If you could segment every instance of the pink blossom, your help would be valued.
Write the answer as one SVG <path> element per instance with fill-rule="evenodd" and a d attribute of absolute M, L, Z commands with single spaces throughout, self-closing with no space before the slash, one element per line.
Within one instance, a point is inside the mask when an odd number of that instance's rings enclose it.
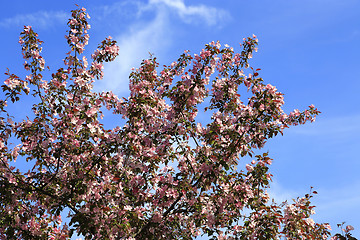
<path fill-rule="evenodd" d="M 32 26 L 24 26 L 24 32 L 28 34 L 30 33 L 31 27 Z"/>
<path fill-rule="evenodd" d="M 8 78 L 3 82 L 11 89 L 15 89 L 17 85 L 18 86 L 22 84 L 21 83 L 18 79 L 11 77 L 9 78 Z"/>
<path fill-rule="evenodd" d="M 92 64 L 96 70 L 100 70 L 100 72 L 103 68 L 103 64 L 94 62 Z"/>
<path fill-rule="evenodd" d="M 254 168 L 252 168 L 254 167 L 248 164 L 246 164 L 246 169 L 250 172 L 252 172 Z"/>
<path fill-rule="evenodd" d="M 354 227 L 350 225 L 347 225 L 344 231 L 346 232 L 350 232 L 350 231 L 354 230 Z"/>
<path fill-rule="evenodd" d="M 73 18 L 73 19 L 70 20 L 69 24 L 72 25 L 77 25 L 78 23 L 78 21 L 77 20 Z"/>
<path fill-rule="evenodd" d="M 275 230 L 276 237 L 295 239 L 307 238 L 308 231 L 319 239 L 328 237 L 327 224 L 318 231 L 314 221 L 308 216 L 315 212 L 309 202 L 310 197 L 298 198 L 293 204 L 281 205 L 270 203 L 266 190 L 273 175 L 267 170 L 272 160 L 264 153 L 245 165 L 247 172 L 236 170 L 240 157 L 253 156 L 255 149 L 262 148 L 268 139 L 290 126 L 304 123 L 312 119 L 319 113 L 312 105 L 303 112 L 296 110 L 288 116 L 283 111 L 283 96 L 276 88 L 257 77 L 257 70 L 246 76 L 243 69 L 250 66 L 247 60 L 256 49 L 256 36 L 244 40 L 242 52 L 236 53 L 227 45 L 222 49 L 219 41 L 208 44 L 197 55 L 192 55 L 187 51 L 168 66 L 162 66 L 152 57 L 143 61 L 140 67 L 132 71 L 130 79 L 130 96 L 121 99 L 111 92 L 96 93 L 92 89 L 94 80 L 103 76 L 104 62 L 113 61 L 118 54 L 119 48 L 110 37 L 104 40 L 91 57 L 90 70 L 86 57 L 82 54 L 89 38 L 85 8 L 73 10 L 67 40 L 70 49 L 64 60 L 65 66 L 54 73 L 50 82 L 40 78 L 45 62 L 41 55 L 40 41 L 35 32 L 30 41 L 26 34 L 22 33 L 21 43 L 24 48 L 25 68 L 31 70 L 25 82 L 10 74 L 5 82 L 12 94 L 17 94 L 16 88 L 27 89 L 27 84 L 41 88 L 33 94 L 38 101 L 27 119 L 15 124 L 9 120 L 0 136 L 0 152 L 3 166 L 0 170 L 11 188 L 4 189 L 12 203 L 5 206 L 9 219 L 4 224 L 16 224 L 15 238 L 21 238 L 23 233 L 46 239 L 67 239 L 70 231 L 83 231 L 87 238 L 132 239 L 145 239 L 148 235 L 161 239 L 194 238 L 207 228 L 215 233 L 214 238 L 233 239 L 242 234 L 244 239 L 261 239 L 261 229 L 265 220 L 269 227 Z M 22 172 L 10 164 L 10 159 L 16 159 L 20 153 L 32 164 L 28 172 Z M 57 209 L 70 208 L 69 216 L 78 227 L 63 225 Z M 206 105 L 205 111 L 213 112 L 211 121 L 202 125 L 196 117 L 203 110 L 201 104 Z M 108 128 L 109 123 L 101 119 L 109 114 L 115 114 L 115 124 L 125 118 L 126 125 Z M 14 135 L 22 143 L 16 147 L 8 143 Z M 249 99 L 243 99 L 242 90 L 249 95 Z M 249 215 L 244 215 L 244 209 L 249 209 Z M 14 190 L 15 183 L 22 187 Z M 29 35 L 30 28 L 23 30 Z M 347 226 L 347 231 L 351 231 L 352 226 Z M 248 219 L 248 225 L 241 224 Z M 7 113 L 3 102 L 2 109 Z M 0 239 L 3 230 L 0 226 Z"/>

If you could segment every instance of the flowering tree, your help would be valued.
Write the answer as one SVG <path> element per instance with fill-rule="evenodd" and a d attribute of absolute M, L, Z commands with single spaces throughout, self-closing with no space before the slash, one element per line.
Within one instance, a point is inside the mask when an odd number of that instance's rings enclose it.
<path fill-rule="evenodd" d="M 0 239 L 69 239 L 75 232 L 89 239 L 192 239 L 199 235 L 207 235 L 209 239 L 274 239 L 282 236 L 291 239 L 326 239 L 329 235 L 330 225 L 316 223 L 309 217 L 314 211 L 310 201 L 315 191 L 295 200 L 293 204 L 270 202 L 266 191 L 272 176 L 268 171 L 272 160 L 267 153 L 253 156 L 254 149 L 261 149 L 268 139 L 280 133 L 287 127 L 313 121 L 319 112 L 313 105 L 303 112 L 296 110 L 287 115 L 283 111 L 283 95 L 272 85 L 264 83 L 258 72 L 249 66 L 249 60 L 257 49 L 257 40 L 255 36 L 243 40 L 241 53 L 235 53 L 233 49 L 226 45 L 222 48 L 219 42 L 206 45 L 199 55 L 190 55 L 187 50 L 173 63 L 160 69 L 154 56 L 142 62 L 140 67 L 130 74 L 130 97 L 121 99 L 111 92 L 96 93 L 92 91 L 94 81 L 103 77 L 103 63 L 113 61 L 118 54 L 116 42 L 109 37 L 103 41 L 92 55 L 90 66 L 83 52 L 88 40 L 88 16 L 83 7 L 73 11 L 68 24 L 70 29 L 66 38 L 70 49 L 64 61 L 65 67 L 57 70 L 48 81 L 42 75 L 46 63 L 41 55 L 41 42 L 31 27 L 27 26 L 21 34 L 20 42 L 25 60 L 24 68 L 30 72 L 23 80 L 8 71 L 5 83 L 2 87 L 5 97 L 0 103 Z M 17 104 L 23 93 L 32 95 L 37 102 L 32 107 L 34 117 L 18 120 L 7 112 L 8 103 Z M 105 108 L 113 113 L 113 121 L 126 120 L 125 126 L 106 129 L 101 122 Z M 203 125 L 195 120 L 199 107 L 207 103 L 204 111 L 212 115 L 210 123 Z M 16 161 L 27 161 L 32 167 L 26 172 L 21 171 L 12 164 Z M 236 168 L 241 157 L 250 156 L 253 160 L 242 170 Z M 60 214 L 68 210 L 69 224 L 62 223 Z M 245 89 L 250 97 L 244 102 L 239 87 Z"/>

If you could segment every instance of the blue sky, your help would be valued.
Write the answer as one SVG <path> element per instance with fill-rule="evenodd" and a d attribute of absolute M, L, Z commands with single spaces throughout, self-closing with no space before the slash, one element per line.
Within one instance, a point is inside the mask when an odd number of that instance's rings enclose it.
<path fill-rule="evenodd" d="M 355 227 L 354 235 L 360 238 L 360 220 L 358 216 L 360 212 L 360 159 L 358 155 L 360 148 L 360 12 L 360 0 L 275 0 L 271 1 L 263 0 L 246 1 L 242 0 L 203 0 L 195 1 L 185 0 L 73 1 L 67 0 L 59 1 L 19 0 L 2 3 L 0 19 L 0 26 L 2 53 L 0 60 L 0 71 L 5 72 L 7 67 L 13 73 L 23 76 L 21 50 L 17 41 L 23 25 L 31 25 L 43 41 L 43 55 L 53 71 L 60 67 L 67 51 L 65 38 L 66 24 L 75 3 L 86 8 L 91 17 L 90 44 L 86 47 L 89 56 L 101 40 L 110 35 L 117 41 L 120 47 L 120 55 L 116 61 L 105 66 L 105 79 L 95 85 L 96 90 L 111 90 L 122 96 L 128 96 L 128 75 L 131 68 L 139 66 L 141 59 L 146 58 L 150 52 L 156 55 L 161 65 L 172 63 L 186 48 L 193 53 L 198 53 L 206 43 L 219 40 L 223 44 L 228 44 L 240 52 L 239 44 L 243 38 L 255 34 L 259 39 L 259 50 L 251 61 L 252 66 L 262 69 L 260 73 L 265 82 L 275 85 L 285 96 L 285 109 L 288 113 L 295 108 L 304 109 L 312 103 L 322 112 L 315 123 L 288 129 L 284 135 L 270 140 L 264 148 L 274 160 L 271 170 L 274 176 L 271 194 L 275 199 L 284 200 L 307 194 L 311 185 L 319 194 L 312 200 L 317 205 L 315 218 L 318 222 L 328 222 L 337 230 L 336 224 L 345 221 Z M 30 111 L 22 105 L 13 110 L 22 114 Z"/>

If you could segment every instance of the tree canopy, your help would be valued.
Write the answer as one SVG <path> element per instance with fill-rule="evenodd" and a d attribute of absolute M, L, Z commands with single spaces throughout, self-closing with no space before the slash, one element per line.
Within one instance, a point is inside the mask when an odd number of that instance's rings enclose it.
<path fill-rule="evenodd" d="M 249 60 L 257 49 L 258 42 L 255 35 L 244 39 L 241 52 L 237 53 L 229 46 L 222 47 L 219 42 L 211 42 L 198 54 L 191 55 L 187 50 L 173 63 L 160 67 L 155 57 L 151 56 L 130 74 L 130 97 L 120 98 L 111 92 L 96 92 L 92 90 L 94 81 L 103 78 L 103 64 L 115 60 L 119 49 L 112 37 L 103 40 L 92 55 L 90 65 L 84 54 L 84 48 L 88 42 L 88 15 L 83 7 L 72 11 L 72 17 L 68 22 L 69 29 L 66 39 L 70 49 L 64 60 L 64 68 L 57 69 L 47 81 L 42 75 L 46 69 L 45 61 L 41 54 L 41 42 L 31 26 L 26 26 L 20 36 L 25 69 L 30 73 L 23 79 L 9 72 L 2 88 L 5 97 L 0 104 L 0 239 L 70 239 L 74 233 L 83 235 L 87 239 L 193 239 L 202 234 L 210 239 L 276 239 L 280 237 L 291 239 L 327 239 L 330 235 L 330 225 L 315 223 L 310 217 L 314 212 L 310 199 L 317 193 L 312 190 L 303 197 L 296 198 L 293 203 L 276 203 L 271 201 L 267 190 L 272 177 L 268 170 L 272 160 L 267 153 L 255 155 L 254 151 L 262 148 L 267 140 L 279 134 L 286 128 L 314 120 L 320 112 L 311 104 L 305 111 L 296 110 L 288 114 L 283 111 L 284 97 L 273 85 L 264 83 L 257 69 L 250 67 Z M 36 101 L 32 108 L 32 116 L 20 120 L 10 115 L 7 109 L 21 100 L 22 94 L 31 94 Z M 124 118 L 127 124 L 109 129 L 102 123 L 105 110 L 112 112 L 112 122 L 119 122 Z M 195 119 L 200 111 L 211 116 L 211 122 L 204 124 Z M 27 162 L 32 166 L 26 172 L 14 167 L 14 161 Z M 246 156 L 252 159 L 244 169 L 239 168 L 239 162 Z M 61 214 L 68 211 L 69 224 L 62 222 Z"/>

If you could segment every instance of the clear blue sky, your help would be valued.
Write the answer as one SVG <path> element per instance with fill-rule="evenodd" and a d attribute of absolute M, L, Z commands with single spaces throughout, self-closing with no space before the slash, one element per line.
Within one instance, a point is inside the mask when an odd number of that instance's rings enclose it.
<path fill-rule="evenodd" d="M 172 63 L 186 48 L 197 54 L 207 42 L 219 40 L 223 44 L 228 44 L 240 52 L 239 44 L 243 38 L 255 34 L 259 39 L 259 50 L 251 62 L 254 67 L 261 68 L 261 75 L 266 82 L 274 85 L 285 94 L 285 109 L 288 113 L 295 108 L 304 109 L 312 103 L 322 112 L 315 123 L 288 129 L 284 135 L 270 140 L 264 149 L 275 159 L 270 171 L 275 175 L 270 195 L 279 200 L 291 199 L 306 194 L 312 185 L 319 193 L 313 200 L 317 206 L 315 220 L 321 222 L 329 222 L 335 230 L 336 224 L 345 221 L 355 227 L 354 235 L 360 238 L 360 158 L 358 154 L 360 146 L 360 1 L 356 0 L 263 0 L 259 1 L 237 0 L 202 0 L 196 1 L 184 0 L 74 1 L 67 0 L 59 1 L 20 0 L 3 2 L 1 6 L 0 25 L 2 56 L 0 63 L 0 71 L 5 73 L 7 66 L 14 73 L 24 76 L 22 69 L 22 59 L 18 37 L 24 25 L 32 25 L 44 42 L 43 51 L 46 62 L 54 71 L 61 66 L 67 48 L 65 38 L 66 24 L 75 3 L 86 8 L 91 17 L 90 43 L 87 49 L 87 55 L 91 54 L 99 42 L 109 35 L 119 42 L 120 54 L 116 62 L 105 65 L 105 79 L 96 85 L 96 90 L 112 90 L 121 96 L 128 96 L 128 75 L 132 67 L 137 67 L 142 59 L 147 57 L 149 52 L 154 53 L 158 58 L 160 65 Z M 30 109 L 19 108 L 15 111 L 30 112 Z"/>

